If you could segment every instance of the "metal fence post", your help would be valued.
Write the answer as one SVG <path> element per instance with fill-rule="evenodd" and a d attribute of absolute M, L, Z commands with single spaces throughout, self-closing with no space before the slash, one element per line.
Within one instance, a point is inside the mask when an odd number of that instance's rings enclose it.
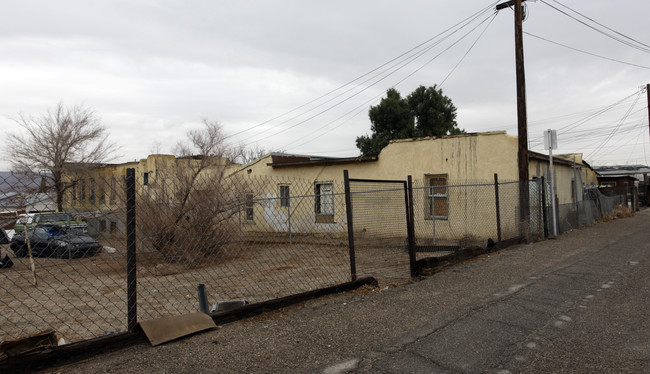
<path fill-rule="evenodd" d="M 560 210 L 559 199 L 557 195 L 553 195 L 554 203 L 557 208 L 557 212 L 554 218 L 553 216 L 555 226 L 553 235 L 556 236 L 561 234 L 562 233 L 560 223 Z"/>
<path fill-rule="evenodd" d="M 495 196 L 496 212 L 497 234 L 497 240 L 499 243 L 502 239 L 501 226 L 500 213 L 499 192 L 498 174 L 494 172 L 494 178 Z"/>
<path fill-rule="evenodd" d="M 291 213 L 291 209 L 290 196 L 287 196 L 287 210 L 288 220 L 289 240 L 290 244 L 292 244 L 292 230 Z"/>
<path fill-rule="evenodd" d="M 541 192 L 542 204 L 543 226 L 543 234 L 544 238 L 548 238 L 548 219 L 546 195 L 546 186 L 545 179 L 542 175 L 541 180 L 542 188 Z"/>
<path fill-rule="evenodd" d="M 353 216 L 351 195 L 350 188 L 349 174 L 347 168 L 344 172 L 344 183 L 345 197 L 347 220 L 349 251 L 350 260 L 351 280 L 356 281 L 357 280 L 356 267 L 354 239 L 353 224 Z"/>
<path fill-rule="evenodd" d="M 407 195 L 408 199 L 406 208 L 408 217 L 407 221 L 408 243 L 409 258 L 411 277 L 417 276 L 416 255 L 415 244 L 414 221 L 413 196 L 413 187 L 412 176 L 409 175 L 407 182 Z"/>
<path fill-rule="evenodd" d="M 133 331 L 138 323 L 137 318 L 137 283 L 136 260 L 136 198 L 135 171 L 134 167 L 126 170 L 126 223 L 127 265 L 127 308 L 128 330 Z"/>

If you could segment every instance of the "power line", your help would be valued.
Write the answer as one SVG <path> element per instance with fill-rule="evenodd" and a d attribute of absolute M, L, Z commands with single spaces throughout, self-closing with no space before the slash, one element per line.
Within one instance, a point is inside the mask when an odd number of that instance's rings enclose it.
<path fill-rule="evenodd" d="M 403 63 L 392 71 L 353 94 L 329 107 L 317 113 L 286 128 L 280 130 L 270 135 L 254 141 L 261 141 L 278 135 L 305 123 L 321 115 L 366 91 L 375 85 L 391 76 L 411 63 L 437 45 L 440 43 L 437 44 L 414 56 L 409 60 Z M 397 86 L 429 64 L 469 35 L 481 25 L 486 22 L 489 18 L 486 18 L 477 25 L 446 48 L 402 79 L 393 85 L 393 87 Z M 468 23 L 444 38 L 443 41 L 469 25 Z M 370 100 L 371 101 L 383 95 L 383 92 Z M 254 136 L 258 136 L 272 129 L 268 129 Z M 354 111 L 356 108 L 351 111 L 338 118 L 337 120 Z M 321 129 L 336 121 L 335 120 L 321 127 Z"/>
<path fill-rule="evenodd" d="M 356 111 L 356 113 L 335 127 L 313 137 L 309 140 L 295 146 L 298 147 L 304 145 L 317 139 L 323 135 L 338 128 L 365 110 L 366 105 L 374 101 L 383 95 L 383 91 L 382 93 L 374 97 L 341 116 L 319 128 L 319 131 L 351 113 Z M 398 85 L 418 71 L 445 52 L 469 35 L 481 25 L 487 21 L 487 18 L 480 23 L 459 39 L 426 63 L 403 79 L 394 84 L 393 87 Z M 476 40 L 470 47 L 461 60 L 465 58 L 471 50 L 476 44 L 485 32 L 496 16 L 496 12 L 489 23 Z M 287 147 L 297 141 L 294 141 L 284 146 Z M 461 61 L 453 68 L 452 72 L 453 72 Z M 446 76 L 445 81 L 451 74 L 451 72 Z M 359 111 L 357 111 L 360 108 L 364 108 Z"/>
<path fill-rule="evenodd" d="M 524 32 L 524 34 L 556 45 L 561 46 L 568 49 L 592 56 L 611 61 L 627 65 L 641 68 L 650 70 L 650 67 L 627 62 L 611 58 L 593 53 L 589 52 L 576 48 L 557 42 L 548 39 L 537 35 L 532 34 L 528 32 Z"/>
<path fill-rule="evenodd" d="M 601 108 L 585 117 L 571 123 L 563 127 L 557 128 L 558 135 L 563 135 L 568 132 L 572 129 L 585 124 L 588 122 L 612 109 L 621 104 L 627 101 L 632 97 L 636 96 L 635 102 L 638 101 L 641 93 L 643 93 L 645 88 L 643 88 L 632 94 L 614 103 Z M 529 141 L 529 146 L 534 146 L 541 143 L 541 136 L 533 138 Z"/>
<path fill-rule="evenodd" d="M 619 123 L 612 131 L 609 137 L 604 140 L 600 147 L 604 146 L 613 136 L 624 121 L 629 115 L 641 96 L 643 92 L 644 91 L 640 90 L 634 102 L 630 107 Z M 592 155 L 597 153 L 601 149 L 597 149 L 593 151 L 586 157 L 590 157 Z"/>
<path fill-rule="evenodd" d="M 438 87 L 442 87 L 443 85 L 446 81 L 453 73 L 462 62 L 467 56 L 477 43 L 482 37 L 492 23 L 496 17 L 497 13 L 495 13 L 493 17 L 470 47 L 469 48 L 458 62 L 441 82 Z"/>
<path fill-rule="evenodd" d="M 650 47 L 647 47 L 645 44 L 637 42 L 638 44 L 633 43 L 620 38 L 610 34 L 591 25 L 577 18 L 554 6 L 550 4 L 543 0 L 541 0 L 541 4 L 542 3 L 572 19 L 597 32 L 601 34 L 618 42 L 646 53 L 650 53 Z M 629 39 L 634 40 L 628 37 L 625 37 Z"/>
<path fill-rule="evenodd" d="M 556 0 L 553 0 L 554 2 L 567 9 L 589 20 L 594 23 L 611 31 L 631 41 L 639 44 L 648 48 L 650 48 L 650 45 L 648 45 L 630 37 L 611 28 L 575 10 L 563 4 Z"/>
<path fill-rule="evenodd" d="M 493 3 L 469 16 L 457 23 L 414 47 L 373 69 L 334 89 L 314 99 L 291 110 L 281 114 L 271 119 L 262 122 L 258 124 L 230 135 L 224 139 L 227 139 L 255 129 L 279 119 L 306 107 L 342 89 L 367 76 L 408 55 L 433 41 L 462 24 L 466 22 L 470 22 L 477 18 L 482 14 L 491 9 L 496 2 Z M 359 86 L 357 84 L 353 89 Z M 313 107 L 310 111 L 314 109 Z M 296 117 L 291 118 L 295 119 Z"/>

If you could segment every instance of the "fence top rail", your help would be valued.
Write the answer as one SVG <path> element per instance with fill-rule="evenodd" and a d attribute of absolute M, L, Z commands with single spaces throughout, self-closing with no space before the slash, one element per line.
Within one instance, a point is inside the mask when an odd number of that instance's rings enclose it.
<path fill-rule="evenodd" d="M 372 179 L 364 179 L 350 178 L 349 181 L 351 182 L 372 183 L 389 183 L 402 184 L 406 185 L 407 181 L 403 180 L 382 180 L 376 179 L 378 180 Z"/>
<path fill-rule="evenodd" d="M 278 200 L 285 199 L 285 197 L 279 196 L 271 196 L 267 197 L 254 197 L 253 201 L 257 201 Z M 291 199 L 298 198 L 313 198 L 317 196 L 326 196 L 323 194 L 308 194 L 306 195 L 290 195 L 286 197 Z M 345 193 L 339 192 L 335 193 L 327 194 L 329 196 L 345 196 Z"/>
<path fill-rule="evenodd" d="M 449 184 L 445 185 L 425 186 L 414 186 L 413 189 L 429 189 L 433 188 L 454 187 L 477 187 L 494 186 L 494 185 L 493 181 L 492 183 L 485 183 L 463 184 Z M 499 182 L 498 185 L 515 184 L 520 183 L 517 181 L 510 181 L 506 182 Z"/>

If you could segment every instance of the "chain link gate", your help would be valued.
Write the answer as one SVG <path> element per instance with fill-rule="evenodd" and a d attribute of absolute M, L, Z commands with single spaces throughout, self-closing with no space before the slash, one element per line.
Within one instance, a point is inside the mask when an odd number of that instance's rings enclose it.
<path fill-rule="evenodd" d="M 349 200 L 348 225 L 351 254 L 353 261 L 353 276 L 372 276 L 379 280 L 406 279 L 413 275 L 415 261 L 411 256 L 413 246 L 409 244 L 409 232 L 411 225 L 408 181 L 394 180 L 378 180 L 349 178 L 346 170 L 345 174 L 346 184 L 346 194 Z"/>

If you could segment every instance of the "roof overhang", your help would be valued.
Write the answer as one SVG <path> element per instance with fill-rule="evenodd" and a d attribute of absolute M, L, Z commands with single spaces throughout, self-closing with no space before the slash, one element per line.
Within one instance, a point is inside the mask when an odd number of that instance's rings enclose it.
<path fill-rule="evenodd" d="M 332 158 L 312 156 L 282 155 L 272 155 L 271 158 L 272 162 L 266 165 L 274 168 L 289 167 L 316 166 L 325 166 L 355 163 L 361 163 L 377 161 L 379 157 L 373 156 L 365 156 L 346 158 Z"/>

